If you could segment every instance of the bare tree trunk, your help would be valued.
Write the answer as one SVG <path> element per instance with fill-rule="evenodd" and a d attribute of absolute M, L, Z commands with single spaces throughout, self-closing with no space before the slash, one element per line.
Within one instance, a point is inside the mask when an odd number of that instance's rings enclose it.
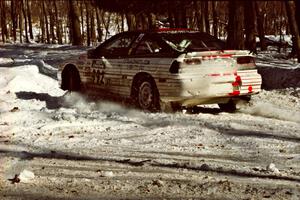
<path fill-rule="evenodd" d="M 200 9 L 201 13 L 197 15 L 199 16 L 197 22 L 198 20 L 198 27 L 201 32 L 208 32 L 209 34 L 209 23 L 207 5 L 208 7 L 208 2 L 206 1 L 200 1 L 200 8 L 197 7 L 196 10 Z"/>
<path fill-rule="evenodd" d="M 203 4 L 204 2 L 204 17 L 205 25 L 205 29 L 207 33 L 210 33 L 210 29 L 209 16 L 209 6 L 208 1 L 204 1 Z"/>
<path fill-rule="evenodd" d="M 128 27 L 128 30 L 131 31 L 135 30 L 136 25 L 136 21 L 134 15 L 130 14 L 131 13 L 126 13 L 126 19 Z"/>
<path fill-rule="evenodd" d="M 41 31 L 40 42 L 44 43 L 45 41 L 45 28 L 44 17 L 43 6 L 43 2 L 40 2 L 40 6 L 39 4 L 40 8 L 39 13 L 40 25 Z"/>
<path fill-rule="evenodd" d="M 257 24 L 258 32 L 260 40 L 260 47 L 262 51 L 268 50 L 267 49 L 265 40 L 264 25 L 264 12 L 263 14 L 262 10 L 259 5 L 259 2 L 256 1 L 255 4 L 257 16 Z"/>
<path fill-rule="evenodd" d="M 28 27 L 27 18 L 24 1 L 23 0 L 19 3 L 21 3 L 22 15 L 23 13 L 25 24 L 24 23 L 25 27 L 24 25 L 25 32 L 25 37 L 26 43 L 29 43 L 28 31 Z"/>
<path fill-rule="evenodd" d="M 53 10 L 51 5 L 51 1 L 49 1 L 49 5 L 50 5 L 48 8 L 49 17 L 50 19 L 49 23 L 50 27 L 50 35 L 51 41 L 52 43 L 56 43 L 56 38 L 54 28 L 55 24 L 55 20 L 54 17 L 55 17 L 53 13 Z"/>
<path fill-rule="evenodd" d="M 175 26 L 174 18 L 173 13 L 173 8 L 172 4 L 169 3 L 168 6 L 168 21 L 170 25 L 170 28 L 174 28 Z"/>
<path fill-rule="evenodd" d="M 287 14 L 289 21 L 291 31 L 293 38 L 293 46 L 295 50 L 295 53 L 297 57 L 298 61 L 299 64 L 300 62 L 300 42 L 299 29 L 297 24 L 295 10 L 296 10 L 295 6 L 294 1 L 285 1 L 286 6 Z"/>
<path fill-rule="evenodd" d="M 22 2 L 17 2 L 19 3 L 18 6 L 19 10 L 18 8 L 19 23 L 19 34 L 20 32 L 19 37 L 20 43 L 23 43 L 23 22 L 22 13 L 19 12 L 22 12 Z"/>
<path fill-rule="evenodd" d="M 50 36 L 49 29 L 48 16 L 48 12 L 47 12 L 45 7 L 45 3 L 43 0 L 43 11 L 45 23 L 46 30 L 45 28 L 46 32 L 47 43 L 50 44 Z"/>
<path fill-rule="evenodd" d="M 180 3 L 181 10 L 180 8 L 180 27 L 183 28 L 187 28 L 187 23 L 186 8 L 185 4 L 182 0 Z"/>
<path fill-rule="evenodd" d="M 80 19 L 81 23 L 82 37 L 82 38 L 83 43 L 85 38 L 84 23 L 84 12 L 83 3 L 85 2 L 81 1 L 80 2 L 80 7 L 79 5 L 80 13 Z"/>
<path fill-rule="evenodd" d="M 17 18 L 18 18 L 16 9 L 17 5 L 15 4 L 17 4 L 16 0 L 11 0 L 11 11 L 12 27 L 12 33 L 14 42 L 16 42 L 17 38 L 17 33 L 16 35 L 17 29 Z"/>
<path fill-rule="evenodd" d="M 3 43 L 5 43 L 9 36 L 8 35 L 7 25 L 6 22 L 7 24 L 6 19 L 6 8 L 5 3 L 4 1 L 0 1 L 0 10 L 1 16 L 0 14 L 1 20 L 1 31 L 2 39 Z"/>
<path fill-rule="evenodd" d="M 56 32 L 57 37 L 58 41 L 58 44 L 62 44 L 63 43 L 62 38 L 62 29 L 61 18 L 60 20 L 59 15 L 57 7 L 57 2 L 55 1 L 53 1 L 55 16 Z"/>
<path fill-rule="evenodd" d="M 29 3 L 29 0 L 26 0 L 27 10 L 28 21 L 29 29 L 30 39 L 32 40 L 34 39 L 33 35 L 32 24 L 31 9 L 31 7 Z"/>
<path fill-rule="evenodd" d="M 141 15 L 140 13 L 139 19 L 140 17 L 141 26 L 142 30 L 144 30 L 148 29 L 149 25 L 149 24 L 146 14 L 142 13 Z"/>
<path fill-rule="evenodd" d="M 282 32 L 283 26 L 283 20 L 284 19 L 280 18 L 279 27 L 278 26 L 280 36 L 278 48 L 278 51 L 280 54 L 281 50 L 281 49 L 283 45 L 282 46 L 283 42 L 283 30 Z M 281 6 L 280 11 L 280 16 L 284 16 L 283 15 L 284 2 L 280 2 Z"/>
<path fill-rule="evenodd" d="M 86 30 L 87 42 L 87 46 L 90 46 L 91 42 L 90 33 L 90 15 L 89 10 L 90 8 L 87 2 L 85 2 L 86 14 Z"/>
<path fill-rule="evenodd" d="M 148 25 L 149 23 L 148 29 L 150 30 L 154 30 L 156 27 L 156 18 L 155 14 L 152 13 L 148 13 Z M 122 29 L 124 29 L 123 27 Z"/>
<path fill-rule="evenodd" d="M 82 38 L 80 28 L 80 22 L 79 18 L 78 9 L 73 0 L 70 0 L 68 1 L 69 5 L 69 13 L 70 25 L 70 30 L 72 37 L 72 45 L 82 45 Z"/>
<path fill-rule="evenodd" d="M 198 30 L 202 32 L 201 27 L 200 29 L 201 25 L 200 20 L 200 15 L 199 10 L 198 1 L 195 0 L 193 1 L 194 15 L 196 27 L 198 28 Z"/>
<path fill-rule="evenodd" d="M 174 3 L 175 7 L 174 5 L 175 8 L 172 10 L 174 17 L 174 19 L 175 27 L 178 28 L 180 27 L 180 13 L 179 13 L 180 11 L 178 10 L 179 6 L 178 1 L 175 1 Z"/>
<path fill-rule="evenodd" d="M 121 17 L 121 21 L 122 19 L 121 24 L 121 32 L 124 32 L 124 25 L 125 27 L 124 20 L 124 14 L 122 12 Z"/>
<path fill-rule="evenodd" d="M 227 43 L 227 47 L 233 49 L 244 49 L 244 34 L 243 30 L 244 14 L 243 2 L 242 2 L 238 0 L 233 0 L 228 3 L 229 8 L 229 13 L 228 32 Z"/>
<path fill-rule="evenodd" d="M 212 6 L 213 22 L 213 35 L 216 37 L 218 37 L 218 23 L 217 8 L 218 2 L 216 1 L 212 1 Z"/>
<path fill-rule="evenodd" d="M 97 35 L 98 35 L 97 37 L 97 41 L 100 42 L 102 41 L 102 37 L 103 35 L 101 23 L 100 14 L 99 8 L 96 8 L 96 12 L 97 26 Z"/>
<path fill-rule="evenodd" d="M 90 18 L 90 32 L 91 32 L 90 34 L 92 45 L 95 45 L 96 41 L 95 28 L 95 17 L 94 19 L 95 14 L 95 10 L 94 7 L 91 11 Z"/>
<path fill-rule="evenodd" d="M 300 31 L 300 1 L 299 0 L 295 0 L 296 12 L 296 19 L 298 27 L 299 33 Z"/>
<path fill-rule="evenodd" d="M 109 28 L 111 19 L 111 13 L 108 13 L 108 16 L 106 16 L 106 12 L 103 12 L 101 18 L 103 19 L 101 20 L 104 25 L 105 31 L 105 36 L 104 40 L 106 40 L 108 36 L 109 32 Z"/>
<path fill-rule="evenodd" d="M 251 1 L 244 1 L 244 9 L 245 15 L 246 17 L 244 18 L 245 28 L 245 36 L 246 34 L 245 45 L 246 49 L 256 53 L 256 37 L 255 33 L 256 21 L 255 2 Z"/>
<path fill-rule="evenodd" d="M 175 23 L 175 27 L 178 28 L 187 28 L 186 11 L 186 7 L 184 2 L 180 1 L 175 1 L 174 4 L 175 9 L 172 9 L 173 15 L 174 15 Z"/>
<path fill-rule="evenodd" d="M 203 16 L 202 13 L 203 15 L 202 10 L 202 2 L 200 2 L 200 9 L 199 7 L 199 2 L 196 0 L 193 1 L 193 2 L 195 13 L 195 15 L 197 23 L 197 27 L 200 32 L 204 32 L 203 18 L 201 17 Z M 201 12 L 200 14 L 199 9 Z"/>

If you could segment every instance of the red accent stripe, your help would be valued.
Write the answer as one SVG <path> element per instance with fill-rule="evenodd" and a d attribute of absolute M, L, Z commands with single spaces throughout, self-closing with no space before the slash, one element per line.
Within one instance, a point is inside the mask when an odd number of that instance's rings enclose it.
<path fill-rule="evenodd" d="M 209 74 L 209 76 L 214 76 L 212 77 L 221 76 L 221 74 L 220 74 Z"/>
<path fill-rule="evenodd" d="M 224 76 L 232 75 L 232 73 L 223 73 Z"/>

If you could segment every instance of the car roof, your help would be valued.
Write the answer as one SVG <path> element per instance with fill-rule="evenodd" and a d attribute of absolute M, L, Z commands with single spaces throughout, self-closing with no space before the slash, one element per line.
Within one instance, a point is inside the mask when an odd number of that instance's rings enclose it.
<path fill-rule="evenodd" d="M 187 34 L 191 33 L 196 34 L 200 34 L 200 35 L 213 37 L 215 37 L 207 33 L 198 31 L 196 30 L 191 29 L 177 28 L 163 28 L 161 29 L 148 30 L 142 31 L 144 30 L 130 31 L 126 31 L 118 34 L 131 35 L 129 34 L 136 35 L 140 34 L 151 35 L 155 35 L 159 36 L 160 34 L 164 35 L 165 34 Z"/>
<path fill-rule="evenodd" d="M 160 29 L 144 30 L 125 31 L 118 34 L 139 33 L 200 33 L 202 32 L 193 29 L 183 28 L 160 28 Z"/>

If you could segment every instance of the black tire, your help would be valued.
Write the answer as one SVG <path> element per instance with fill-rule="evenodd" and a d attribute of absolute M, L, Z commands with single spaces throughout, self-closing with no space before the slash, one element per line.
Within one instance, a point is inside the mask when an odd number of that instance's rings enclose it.
<path fill-rule="evenodd" d="M 232 100 L 231 100 L 227 103 L 222 103 L 218 104 L 221 110 L 226 112 L 230 112 L 231 113 L 236 111 L 237 109 L 236 103 Z"/>
<path fill-rule="evenodd" d="M 137 88 L 136 96 L 134 97 L 135 101 L 135 103 L 140 109 L 148 111 L 155 112 L 160 111 L 160 105 L 159 100 L 160 100 L 158 91 L 156 86 L 154 82 L 149 80 L 141 79 L 141 80 L 137 82 L 136 88 Z"/>

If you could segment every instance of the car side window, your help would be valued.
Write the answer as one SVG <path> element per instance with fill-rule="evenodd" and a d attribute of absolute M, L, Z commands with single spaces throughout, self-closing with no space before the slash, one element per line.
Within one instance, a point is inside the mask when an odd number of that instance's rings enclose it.
<path fill-rule="evenodd" d="M 155 54 L 159 53 L 163 51 L 163 48 L 155 41 L 149 39 L 141 41 L 137 48 L 136 49 L 135 54 L 139 55 L 146 54 Z"/>
<path fill-rule="evenodd" d="M 135 38 L 136 37 L 132 35 L 120 37 L 114 40 L 105 46 L 104 49 L 105 53 L 108 54 L 116 56 L 119 56 L 128 55 L 129 48 L 131 44 Z"/>
<path fill-rule="evenodd" d="M 118 39 L 114 41 L 105 48 L 107 49 L 122 48 L 128 48 L 130 45 L 133 39 L 133 38 L 129 36 L 127 37 L 123 37 Z"/>

